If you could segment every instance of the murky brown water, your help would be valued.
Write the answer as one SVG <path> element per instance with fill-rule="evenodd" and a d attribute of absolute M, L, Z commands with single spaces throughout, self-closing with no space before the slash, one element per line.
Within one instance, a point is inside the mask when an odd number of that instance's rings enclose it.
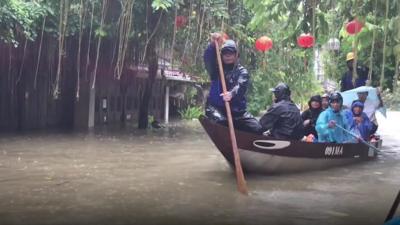
<path fill-rule="evenodd" d="M 99 129 L 91 133 L 45 133 L 6 135 L 0 136 L 0 224 L 188 224 L 214 224 L 218 225 L 255 224 L 349 224 L 353 225 L 382 224 L 400 187 L 400 125 L 400 113 L 389 113 L 389 120 L 380 120 L 380 132 L 384 138 L 384 150 L 377 160 L 356 165 L 322 171 L 276 176 L 246 176 L 251 195 L 247 197 L 237 193 L 234 174 L 223 158 L 203 131 L 198 123 L 194 122 L 167 129 L 142 132 L 132 130 L 108 129 L 107 131 Z"/>

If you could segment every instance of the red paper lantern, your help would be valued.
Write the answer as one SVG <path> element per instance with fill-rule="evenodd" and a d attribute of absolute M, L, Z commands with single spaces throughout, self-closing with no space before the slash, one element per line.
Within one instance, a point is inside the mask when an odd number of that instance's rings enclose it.
<path fill-rule="evenodd" d="M 356 19 L 355 19 L 351 21 L 346 24 L 346 31 L 351 35 L 357 34 L 358 33 L 362 30 L 363 26 L 363 24 Z"/>
<path fill-rule="evenodd" d="M 176 26 L 178 29 L 179 29 L 185 26 L 187 22 L 187 18 L 184 16 L 176 16 L 175 20 Z"/>
<path fill-rule="evenodd" d="M 263 52 L 267 51 L 273 47 L 273 42 L 270 38 L 266 36 L 261 36 L 263 37 L 258 38 L 255 43 L 255 46 L 258 51 L 262 51 Z"/>
<path fill-rule="evenodd" d="M 305 34 L 304 33 L 300 35 L 297 39 L 297 44 L 301 47 L 305 48 L 309 48 L 313 46 L 314 44 L 314 37 L 310 34 L 309 33 Z"/>

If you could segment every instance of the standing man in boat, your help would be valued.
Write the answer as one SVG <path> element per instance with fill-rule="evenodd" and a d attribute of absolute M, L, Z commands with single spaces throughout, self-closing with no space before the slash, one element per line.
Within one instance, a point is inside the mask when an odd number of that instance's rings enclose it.
<path fill-rule="evenodd" d="M 273 137 L 278 139 L 293 140 L 300 140 L 304 135 L 303 121 L 301 117 L 300 111 L 290 98 L 291 92 L 289 86 L 284 83 L 279 83 L 275 88 L 271 89 L 274 95 L 274 103 L 261 118 L 260 122 L 264 131 L 268 131 L 269 135 Z"/>
<path fill-rule="evenodd" d="M 254 133 L 261 133 L 261 127 L 259 123 L 247 110 L 247 105 L 246 94 L 250 79 L 248 71 L 244 67 L 240 65 L 238 59 L 239 55 L 236 43 L 232 40 L 224 40 L 222 33 L 211 33 L 211 42 L 210 42 L 204 53 L 204 59 L 205 67 L 210 77 L 211 82 L 211 86 L 205 109 L 205 113 L 207 117 L 221 124 L 227 125 L 226 111 L 224 101 L 230 102 L 233 120 L 235 128 L 237 129 Z M 219 71 L 216 50 L 215 41 L 222 45 L 221 50 L 221 54 L 223 66 L 227 89 L 228 91 L 224 94 L 222 90 L 221 81 L 219 77 Z"/>
<path fill-rule="evenodd" d="M 365 86 L 368 78 L 369 67 L 358 65 L 358 62 L 357 65 L 356 70 L 357 76 L 355 80 L 355 83 L 353 83 L 353 67 L 355 56 L 353 52 L 349 52 L 346 57 L 346 61 L 348 70 L 343 74 L 341 81 L 341 92 L 356 88 L 361 86 Z"/>
<path fill-rule="evenodd" d="M 350 127 L 350 123 L 347 119 L 345 112 L 342 108 L 343 104 L 343 98 L 339 92 L 335 92 L 330 95 L 329 100 L 330 107 L 324 111 L 320 114 L 317 121 L 316 128 L 318 135 L 318 142 L 340 143 L 344 143 L 354 141 L 352 137 L 342 129 L 336 126 L 336 124 L 340 126 L 349 131 Z"/>

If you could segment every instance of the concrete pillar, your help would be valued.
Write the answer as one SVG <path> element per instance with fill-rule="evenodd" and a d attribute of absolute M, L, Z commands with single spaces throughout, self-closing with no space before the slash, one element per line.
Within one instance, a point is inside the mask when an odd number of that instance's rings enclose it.
<path fill-rule="evenodd" d="M 93 88 L 89 87 L 90 91 L 89 92 L 89 110 L 88 123 L 88 127 L 90 128 L 94 127 L 95 123 L 95 88 Z"/>
<path fill-rule="evenodd" d="M 168 124 L 169 120 L 169 90 L 168 81 L 166 85 L 165 96 L 165 104 L 164 119 L 165 124 Z"/>

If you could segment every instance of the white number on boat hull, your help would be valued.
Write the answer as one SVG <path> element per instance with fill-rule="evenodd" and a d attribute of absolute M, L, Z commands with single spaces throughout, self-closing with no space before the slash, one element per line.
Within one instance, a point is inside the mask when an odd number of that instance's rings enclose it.
<path fill-rule="evenodd" d="M 343 146 L 327 146 L 325 150 L 325 155 L 328 156 L 332 156 L 343 155 Z"/>

